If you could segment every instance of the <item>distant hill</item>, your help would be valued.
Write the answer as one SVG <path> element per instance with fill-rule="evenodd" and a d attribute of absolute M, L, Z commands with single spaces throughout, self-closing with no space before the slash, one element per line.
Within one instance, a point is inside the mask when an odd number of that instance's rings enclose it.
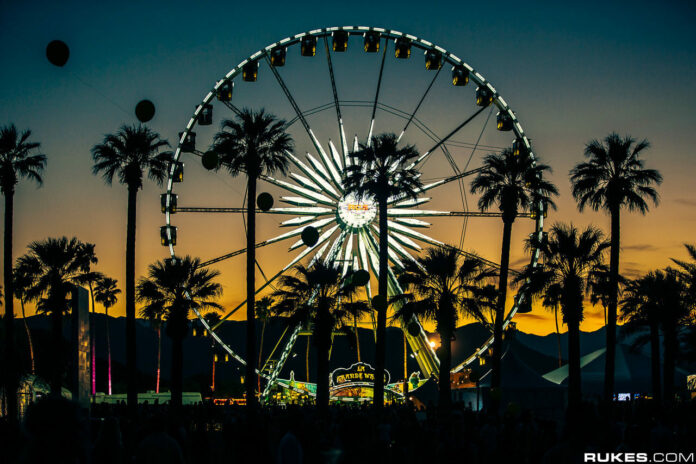
<path fill-rule="evenodd" d="M 540 336 L 517 331 L 510 347 L 522 361 L 540 375 L 558 367 L 556 334 Z M 195 388 L 199 384 L 203 390 L 209 384 L 214 350 L 223 353 L 210 339 L 190 336 L 184 341 L 184 374 L 187 388 Z M 136 324 L 138 358 L 137 365 L 141 375 L 142 389 L 153 389 L 156 366 L 157 340 L 155 330 L 144 320 L 138 319 Z M 474 323 L 457 328 L 453 349 L 453 367 L 463 361 L 491 335 L 482 324 Z M 307 343 L 309 338 L 309 360 L 310 380 L 313 381 L 316 352 L 310 336 L 299 336 L 281 375 L 287 378 L 293 372 L 297 380 L 306 380 Z M 109 318 L 115 390 L 119 391 L 125 377 L 125 317 Z M 386 366 L 394 381 L 403 378 L 403 337 L 400 329 L 389 327 L 387 331 L 387 353 Z M 48 359 L 50 321 L 45 316 L 32 316 L 27 319 L 35 340 L 39 371 L 46 370 L 45 360 Z M 330 363 L 330 369 L 348 366 L 358 360 L 355 336 L 351 334 L 335 336 Z M 286 332 L 283 339 L 279 342 L 287 326 L 282 318 L 272 318 L 266 325 L 262 355 L 264 360 L 275 349 L 278 354 L 284 346 L 290 331 Z M 245 355 L 245 321 L 225 321 L 217 334 L 243 359 Z M 102 313 L 94 316 L 98 365 L 98 390 L 104 390 L 100 385 L 105 385 L 106 333 L 106 318 Z M 244 370 L 238 362 L 218 363 L 216 378 L 219 384 L 231 383 L 239 384 Z M 373 330 L 358 328 L 361 360 L 372 364 L 375 346 Z M 582 332 L 581 337 L 581 351 L 584 355 L 604 346 L 604 328 L 593 332 Z M 163 386 L 169 382 L 171 342 L 162 332 L 162 370 Z M 565 362 L 567 356 L 567 334 L 561 334 L 562 355 Z M 419 369 L 415 360 L 408 355 L 407 362 L 409 372 Z M 63 336 L 68 337 L 71 324 L 65 323 Z M 257 324 L 257 341 L 261 338 L 262 324 Z M 24 344 L 23 330 L 17 330 L 18 336 Z M 430 338 L 437 339 L 437 334 L 431 334 Z M 26 358 L 26 349 L 21 355 Z"/>

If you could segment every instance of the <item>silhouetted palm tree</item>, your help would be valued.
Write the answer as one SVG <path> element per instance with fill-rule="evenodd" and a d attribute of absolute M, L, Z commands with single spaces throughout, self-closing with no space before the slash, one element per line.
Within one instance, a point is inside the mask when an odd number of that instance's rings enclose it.
<path fill-rule="evenodd" d="M 647 199 L 651 199 L 655 205 L 658 201 L 658 194 L 654 187 L 662 182 L 662 177 L 658 171 L 644 168 L 644 163 L 640 156 L 649 146 L 647 139 L 639 142 L 629 136 L 623 138 L 613 132 L 602 141 L 593 140 L 586 145 L 584 153 L 587 160 L 575 166 L 570 172 L 573 195 L 581 212 L 587 205 L 595 211 L 602 209 L 608 212 L 611 218 L 611 245 L 609 271 L 610 273 L 607 333 L 604 393 L 605 402 L 613 399 L 614 387 L 617 305 L 618 299 L 620 243 L 620 214 L 623 207 L 631 211 L 638 211 L 644 214 L 648 211 Z"/>
<path fill-rule="evenodd" d="M 536 162 L 527 155 L 514 155 L 513 149 L 505 149 L 501 153 L 488 155 L 484 158 L 482 170 L 471 183 L 471 193 L 481 193 L 478 202 L 478 207 L 482 212 L 497 207 L 502 214 L 503 232 L 498 289 L 498 297 L 493 330 L 494 338 L 493 347 L 491 387 L 496 390 L 500 388 L 501 380 L 502 333 L 505 311 L 508 282 L 511 235 L 513 223 L 520 212 L 536 210 L 542 201 L 546 208 L 555 206 L 550 197 L 558 194 L 556 186 L 542 176 L 551 169 L 546 165 Z"/>
<path fill-rule="evenodd" d="M 154 304 L 150 304 L 140 308 L 140 317 L 147 320 L 155 331 L 157 337 L 156 374 L 156 379 L 155 392 L 159 393 L 160 388 L 161 368 L 161 355 L 162 335 L 161 331 L 163 323 L 163 319 L 165 316 L 164 308 Z"/>
<path fill-rule="evenodd" d="M 110 396 L 112 393 L 112 380 L 111 357 L 110 330 L 109 316 L 108 312 L 111 307 L 115 305 L 121 292 L 121 290 L 117 288 L 117 280 L 104 276 L 96 283 L 94 290 L 95 294 L 95 300 L 104 306 L 105 313 L 107 352 L 107 391 Z"/>
<path fill-rule="evenodd" d="M 589 291 L 589 281 L 592 270 L 603 264 L 604 252 L 609 245 L 604 239 L 602 232 L 591 226 L 581 232 L 571 224 L 554 224 L 546 240 L 539 241 L 535 234 L 527 243 L 528 249 L 539 248 L 543 264 L 536 267 L 528 266 L 518 280 L 531 279 L 530 288 L 534 294 L 552 295 L 552 300 L 546 300 L 547 305 L 559 302 L 564 322 L 568 328 L 568 358 L 569 368 L 568 387 L 569 409 L 573 415 L 577 413 L 581 402 L 580 359 L 580 324 L 584 317 L 584 297 Z"/>
<path fill-rule="evenodd" d="M 25 311 L 25 303 L 29 301 L 27 293 L 33 282 L 32 277 L 36 273 L 24 266 L 15 266 L 13 273 L 14 277 L 13 281 L 15 296 L 20 302 L 23 321 L 27 338 L 31 365 L 31 373 L 36 374 L 34 353 L 32 336 L 27 321 Z"/>
<path fill-rule="evenodd" d="M 660 367 L 660 353 L 659 338 L 661 311 L 661 304 L 664 297 L 661 293 L 663 276 L 651 272 L 627 283 L 625 294 L 621 302 L 621 313 L 620 318 L 623 323 L 623 331 L 627 334 L 633 334 L 646 327 L 650 330 L 647 336 L 638 335 L 635 339 L 632 346 L 639 347 L 650 341 L 651 372 L 652 394 L 654 399 L 659 402 L 662 398 Z"/>
<path fill-rule="evenodd" d="M 134 416 L 137 403 L 136 329 L 135 320 L 136 315 L 135 302 L 135 259 L 137 194 L 142 187 L 145 176 L 161 185 L 166 177 L 167 169 L 171 160 L 171 153 L 161 151 L 170 145 L 155 132 L 143 125 L 133 126 L 123 125 L 117 133 L 106 135 L 102 143 L 96 145 L 92 148 L 93 166 L 93 174 L 101 176 L 107 184 L 111 185 L 115 176 L 121 184 L 126 186 L 128 193 L 125 267 L 126 266 L 125 292 L 126 302 L 126 356 L 127 378 L 127 399 L 130 415 Z"/>
<path fill-rule="evenodd" d="M 52 365 L 53 371 L 50 383 L 52 395 L 60 395 L 64 364 L 63 359 L 62 316 L 70 310 L 70 304 L 69 295 L 73 288 L 82 284 L 85 273 L 89 272 L 89 267 L 85 264 L 91 262 L 91 257 L 84 252 L 90 246 L 75 238 L 69 239 L 62 237 L 33 242 L 28 246 L 29 252 L 17 259 L 17 267 L 27 271 L 31 284 L 26 291 L 28 301 L 37 301 L 37 312 L 51 315 L 52 325 L 52 345 L 51 352 L 53 356 Z"/>
<path fill-rule="evenodd" d="M 5 198 L 4 219 L 4 259 L 3 263 L 5 298 L 4 304 L 5 308 L 5 368 L 5 388 L 8 406 L 7 413 L 11 420 L 16 420 L 18 411 L 16 395 L 9 392 L 16 392 L 18 385 L 18 367 L 16 361 L 14 338 L 13 275 L 12 271 L 13 265 L 13 213 L 15 188 L 20 179 L 29 179 L 35 181 L 38 185 L 42 184 L 42 174 L 46 164 L 46 155 L 34 152 L 41 146 L 36 142 L 30 142 L 31 130 L 19 132 L 13 123 L 0 129 L 0 191 Z"/>
<path fill-rule="evenodd" d="M 263 355 L 263 350 L 266 326 L 271 315 L 271 307 L 273 304 L 273 298 L 266 296 L 259 300 L 256 310 L 257 317 L 262 323 L 261 335 L 259 345 L 259 350 L 257 368 L 260 371 L 263 367 L 262 363 Z M 257 387 L 260 392 L 260 377 L 257 376 Z"/>
<path fill-rule="evenodd" d="M 247 310 L 246 327 L 246 369 L 245 382 L 248 411 L 254 412 L 257 402 L 255 391 L 257 384 L 255 367 L 256 363 L 255 300 L 255 245 L 256 225 L 255 214 L 258 179 L 264 175 L 271 175 L 277 172 L 285 174 L 288 164 L 286 152 L 293 149 L 293 140 L 286 131 L 286 122 L 262 110 L 258 112 L 245 108 L 237 115 L 236 119 L 223 121 L 219 132 L 215 136 L 213 150 L 219 154 L 220 165 L 224 166 L 232 176 L 245 175 L 247 179 L 247 230 L 246 265 L 247 279 L 246 306 Z"/>
<path fill-rule="evenodd" d="M 289 316 L 291 325 L 311 325 L 317 351 L 317 384 L 316 403 L 321 412 L 325 414 L 329 403 L 329 354 L 333 331 L 348 327 L 357 313 L 363 314 L 369 311 L 366 303 L 359 310 L 355 304 L 350 309 L 342 302 L 356 292 L 356 287 L 350 284 L 349 280 L 342 277 L 341 267 L 337 264 L 317 261 L 308 268 L 298 264 L 294 269 L 295 275 L 281 276 L 279 289 L 272 294 L 276 303 L 272 308 L 274 314 Z"/>
<path fill-rule="evenodd" d="M 403 270 L 396 275 L 404 291 L 412 291 L 411 298 L 397 310 L 395 315 L 406 326 L 415 316 L 436 323 L 436 329 L 440 337 L 439 410 L 444 415 L 449 414 L 451 403 L 451 385 L 450 378 L 452 359 L 452 346 L 458 321 L 462 315 L 475 318 L 480 321 L 484 320 L 486 283 L 496 274 L 483 264 L 481 260 L 469 255 L 460 262 L 458 249 L 443 246 L 429 249 L 415 261 L 405 261 Z"/>
<path fill-rule="evenodd" d="M 411 162 L 419 156 L 414 145 L 398 146 L 398 137 L 394 134 L 388 133 L 373 136 L 369 144 L 360 144 L 358 150 L 351 153 L 354 163 L 346 168 L 346 173 L 343 185 L 347 194 L 353 194 L 358 198 L 371 198 L 377 203 L 379 215 L 379 251 L 378 294 L 386 299 L 388 295 L 388 232 L 388 220 L 387 213 L 389 201 L 398 198 L 416 198 L 418 191 L 422 186 L 418 171 L 409 168 Z M 375 360 L 374 406 L 378 411 L 384 406 L 384 374 L 386 350 L 386 323 L 388 307 L 377 308 L 377 326 Z"/>
<path fill-rule="evenodd" d="M 87 271 L 81 279 L 81 284 L 86 285 L 89 291 L 91 303 L 90 330 L 90 346 L 91 390 L 92 395 L 96 394 L 96 329 L 94 325 L 96 310 L 94 292 L 94 284 L 104 277 L 101 272 L 93 271 Z M 93 244 L 88 244 L 83 252 L 84 253 L 93 257 L 94 261 L 88 264 L 96 264 L 97 260 Z"/>
<path fill-rule="evenodd" d="M 175 407 L 182 406 L 183 380 L 183 341 L 189 330 L 189 317 L 194 310 L 201 312 L 217 311 L 222 308 L 215 300 L 222 295 L 222 285 L 212 281 L 220 275 L 218 271 L 200 268 L 200 259 L 187 257 L 169 259 L 151 264 L 148 269 L 148 277 L 140 279 L 137 286 L 137 301 L 146 304 L 140 311 L 144 314 L 162 314 L 166 324 L 166 333 L 172 340 L 172 359 L 171 404 Z"/>

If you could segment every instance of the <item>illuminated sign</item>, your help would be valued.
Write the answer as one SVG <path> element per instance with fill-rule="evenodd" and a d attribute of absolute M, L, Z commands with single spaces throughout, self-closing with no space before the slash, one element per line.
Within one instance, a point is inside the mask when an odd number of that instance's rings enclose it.
<path fill-rule="evenodd" d="M 332 389 L 344 388 L 348 388 L 360 385 L 367 385 L 371 386 L 374 384 L 375 376 L 375 369 L 367 363 L 356 363 L 347 368 L 339 368 L 333 371 L 330 376 L 331 386 Z M 387 385 L 390 379 L 390 374 L 386 369 L 384 372 L 384 384 Z"/>
<path fill-rule="evenodd" d="M 345 225 L 355 229 L 365 227 L 373 221 L 377 214 L 377 209 L 375 201 L 371 198 L 359 198 L 353 194 L 348 194 L 338 202 L 337 214 L 339 221 Z"/>

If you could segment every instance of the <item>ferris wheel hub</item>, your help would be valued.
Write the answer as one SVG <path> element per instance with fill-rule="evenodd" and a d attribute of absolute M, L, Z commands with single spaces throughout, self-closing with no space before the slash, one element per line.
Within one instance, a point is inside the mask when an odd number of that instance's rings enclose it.
<path fill-rule="evenodd" d="M 358 229 L 366 227 L 374 220 L 377 215 L 377 205 L 373 198 L 367 197 L 359 198 L 354 194 L 347 194 L 338 202 L 337 214 L 339 221 L 344 227 L 348 227 L 354 229 Z"/>

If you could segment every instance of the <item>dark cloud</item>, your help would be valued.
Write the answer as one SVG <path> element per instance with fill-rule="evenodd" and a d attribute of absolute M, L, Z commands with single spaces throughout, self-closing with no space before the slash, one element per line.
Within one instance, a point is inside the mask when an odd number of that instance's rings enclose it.
<path fill-rule="evenodd" d="M 696 200 L 683 198 L 679 198 L 673 201 L 673 202 L 678 204 L 687 206 L 696 207 Z"/>
<path fill-rule="evenodd" d="M 661 248 L 659 248 L 652 244 L 642 243 L 644 244 L 638 244 L 622 246 L 623 251 L 624 250 L 641 251 L 655 251 Z"/>

